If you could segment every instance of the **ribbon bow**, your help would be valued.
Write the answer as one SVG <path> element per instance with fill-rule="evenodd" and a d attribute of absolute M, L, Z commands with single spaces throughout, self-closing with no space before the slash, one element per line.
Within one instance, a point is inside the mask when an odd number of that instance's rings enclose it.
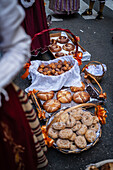
<path fill-rule="evenodd" d="M 102 124 L 106 124 L 106 120 L 107 114 L 106 116 L 106 111 L 102 106 L 98 105 L 97 107 L 98 107 L 97 117 L 98 117 Z"/>
<path fill-rule="evenodd" d="M 82 65 L 82 61 L 81 61 L 83 54 L 82 52 L 77 52 L 76 54 L 76 51 L 73 57 L 74 58 L 78 61 L 78 64 L 79 66 Z"/>
<path fill-rule="evenodd" d="M 21 77 L 23 80 L 28 77 L 29 73 L 29 68 L 31 64 L 30 63 L 26 63 L 24 66 L 24 68 L 26 71 L 25 72 Z"/>
<path fill-rule="evenodd" d="M 107 99 L 107 94 L 105 93 L 103 93 L 98 96 L 101 98 L 103 98 Z"/>
<path fill-rule="evenodd" d="M 33 89 L 33 91 L 29 91 L 27 95 L 30 96 L 32 95 L 30 94 L 34 94 L 38 92 L 38 90 Z"/>
<path fill-rule="evenodd" d="M 44 140 L 45 140 L 45 144 L 49 147 L 53 146 L 54 140 L 48 137 L 47 130 L 46 131 L 46 126 L 44 124 L 41 128 Z"/>

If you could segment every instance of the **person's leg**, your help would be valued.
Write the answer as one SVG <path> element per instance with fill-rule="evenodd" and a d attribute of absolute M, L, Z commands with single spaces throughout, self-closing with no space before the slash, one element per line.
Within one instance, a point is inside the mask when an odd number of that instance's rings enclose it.
<path fill-rule="evenodd" d="M 100 8 L 97 16 L 96 19 L 103 19 L 104 18 L 103 15 L 103 10 L 105 5 L 105 1 L 100 1 Z"/>
<path fill-rule="evenodd" d="M 89 8 L 85 10 L 82 14 L 83 15 L 92 15 L 92 11 L 95 1 L 90 0 L 89 7 Z"/>

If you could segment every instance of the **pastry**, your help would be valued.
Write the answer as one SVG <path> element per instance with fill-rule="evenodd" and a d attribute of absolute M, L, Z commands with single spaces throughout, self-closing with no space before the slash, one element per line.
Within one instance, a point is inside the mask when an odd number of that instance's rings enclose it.
<path fill-rule="evenodd" d="M 44 68 L 46 66 L 42 63 L 40 66 L 40 68 Z"/>
<path fill-rule="evenodd" d="M 88 132 L 85 133 L 85 137 L 88 142 L 94 142 L 96 138 L 96 132 L 93 130 L 90 129 L 86 131 Z"/>
<path fill-rule="evenodd" d="M 82 124 L 81 128 L 75 133 L 78 135 L 84 135 L 85 134 L 87 130 L 87 126 L 83 124 Z"/>
<path fill-rule="evenodd" d="M 49 46 L 50 50 L 53 52 L 57 52 L 61 51 L 61 47 L 60 46 L 56 44 L 53 44 Z"/>
<path fill-rule="evenodd" d="M 69 115 L 68 120 L 66 122 L 66 127 L 70 128 L 74 126 L 76 122 L 76 121 L 73 116 Z"/>
<path fill-rule="evenodd" d="M 57 52 L 55 55 L 55 57 L 61 57 L 65 55 L 67 55 L 62 52 Z"/>
<path fill-rule="evenodd" d="M 75 143 L 77 147 L 81 148 L 81 149 L 86 147 L 87 145 L 87 144 L 86 140 L 84 136 L 77 136 L 75 139 Z"/>
<path fill-rule="evenodd" d="M 56 141 L 57 146 L 60 148 L 65 149 L 69 149 L 71 145 L 71 142 L 69 140 L 65 140 L 59 139 Z"/>
<path fill-rule="evenodd" d="M 59 36 L 57 40 L 57 42 L 63 44 L 68 42 L 70 40 L 65 36 Z"/>
<path fill-rule="evenodd" d="M 51 138 L 55 139 L 58 138 L 58 131 L 54 130 L 51 126 L 48 130 L 48 134 Z"/>
<path fill-rule="evenodd" d="M 53 98 L 54 96 L 54 92 L 53 91 L 47 92 L 43 92 L 41 91 L 37 93 L 37 97 L 42 100 L 46 101 Z"/>
<path fill-rule="evenodd" d="M 68 91 L 60 90 L 62 91 L 58 91 L 57 96 L 57 100 L 58 100 L 62 103 L 70 103 L 72 101 L 72 97 L 70 92 Z"/>
<path fill-rule="evenodd" d="M 80 91 L 78 92 L 77 92 L 73 94 L 73 98 L 74 102 L 81 104 L 79 103 L 85 103 L 90 99 L 90 95 L 86 92 L 84 91 Z"/>
<path fill-rule="evenodd" d="M 66 125 L 64 122 L 56 122 L 52 124 L 52 128 L 56 130 L 61 130 L 65 129 Z"/>
<path fill-rule="evenodd" d="M 82 125 L 80 121 L 76 121 L 75 127 L 74 125 L 72 129 L 74 131 L 78 131 L 81 127 Z"/>
<path fill-rule="evenodd" d="M 42 74 L 50 76 L 56 76 L 61 74 L 69 70 L 74 66 L 72 65 L 71 64 L 71 63 L 65 60 L 64 61 L 64 62 L 60 60 L 59 61 L 55 63 L 53 62 L 47 65 L 44 65 L 43 63 L 38 67 L 37 71 Z"/>
<path fill-rule="evenodd" d="M 75 144 L 74 145 L 72 141 L 70 148 L 70 150 L 77 150 L 78 149 L 76 145 Z"/>
<path fill-rule="evenodd" d="M 82 81 L 82 86 L 81 87 L 71 86 L 70 88 L 72 92 L 83 91 L 85 90 L 85 85 Z"/>
<path fill-rule="evenodd" d="M 60 138 L 63 139 L 68 139 L 73 135 L 73 131 L 70 129 L 62 129 L 64 130 L 60 130 L 59 135 Z"/>
<path fill-rule="evenodd" d="M 51 113 L 56 111 L 61 108 L 61 104 L 58 100 L 54 99 L 49 99 L 51 100 L 48 100 L 43 103 L 43 107 L 47 112 Z"/>
<path fill-rule="evenodd" d="M 60 121 L 66 123 L 67 122 L 69 118 L 69 114 L 67 113 L 63 113 L 65 114 L 61 114 L 59 118 L 60 118 Z"/>
<path fill-rule="evenodd" d="M 78 109 L 73 109 L 71 112 L 72 115 L 73 113 L 73 117 L 75 113 L 75 119 L 76 117 L 76 113 L 77 113 L 82 116 L 84 113 L 84 109 L 80 108 L 76 108 Z"/>
<path fill-rule="evenodd" d="M 74 117 L 76 121 L 77 120 L 81 120 L 82 116 L 81 117 L 81 113 L 80 113 L 76 110 L 74 110 L 70 112 L 70 115 Z"/>
<path fill-rule="evenodd" d="M 91 130 L 95 130 L 93 131 L 97 132 L 99 128 L 99 124 L 97 122 L 96 124 L 92 124 L 89 128 Z"/>
<path fill-rule="evenodd" d="M 84 113 L 82 119 L 83 120 L 81 120 L 83 124 L 87 126 L 91 126 L 93 122 L 93 118 L 91 114 L 88 115 L 87 113 L 86 117 Z"/>
<path fill-rule="evenodd" d="M 75 49 L 75 46 L 71 43 L 68 43 L 64 44 L 62 48 L 67 51 L 71 51 Z"/>
<path fill-rule="evenodd" d="M 58 42 L 54 39 L 51 39 L 50 42 L 50 44 L 56 44 Z"/>
<path fill-rule="evenodd" d="M 69 139 L 70 141 L 74 141 L 76 137 L 76 134 L 74 132 L 71 137 Z"/>
<path fill-rule="evenodd" d="M 93 116 L 93 124 L 97 123 L 98 121 L 99 123 L 99 120 L 97 116 Z"/>

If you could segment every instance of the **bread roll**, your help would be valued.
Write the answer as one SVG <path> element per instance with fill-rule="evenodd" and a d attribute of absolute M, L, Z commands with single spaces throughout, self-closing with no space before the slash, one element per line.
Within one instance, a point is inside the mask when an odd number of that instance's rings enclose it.
<path fill-rule="evenodd" d="M 70 88 L 72 92 L 83 91 L 85 90 L 85 85 L 82 81 L 82 86 L 81 87 L 71 86 Z"/>
<path fill-rule="evenodd" d="M 48 100 L 43 103 L 43 107 L 47 112 L 51 113 L 56 111 L 61 108 L 61 104 L 58 100 L 54 99 L 49 99 L 51 100 Z"/>
<path fill-rule="evenodd" d="M 58 91 L 57 96 L 57 100 L 58 100 L 62 103 L 70 103 L 72 101 L 72 97 L 70 92 L 69 91 L 65 91 L 61 90 L 62 91 Z"/>
<path fill-rule="evenodd" d="M 54 96 L 54 92 L 53 91 L 47 92 L 43 92 L 41 91 L 37 93 L 37 97 L 42 100 L 46 101 L 53 98 Z"/>
<path fill-rule="evenodd" d="M 77 92 L 73 94 L 73 98 L 74 102 L 81 104 L 81 103 L 85 103 L 90 99 L 90 95 L 86 92 L 84 91 L 81 91 Z"/>

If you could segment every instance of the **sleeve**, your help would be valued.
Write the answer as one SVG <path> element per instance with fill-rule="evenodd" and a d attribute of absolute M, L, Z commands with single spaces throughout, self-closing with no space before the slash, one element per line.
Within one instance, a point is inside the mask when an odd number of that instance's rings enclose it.
<path fill-rule="evenodd" d="M 24 8 L 28 8 L 32 6 L 35 2 L 35 0 L 20 0 L 20 1 Z"/>
<path fill-rule="evenodd" d="M 1 56 L 0 59 L 0 87 L 4 88 L 7 85 L 14 79 L 17 74 L 22 68 L 27 61 L 29 60 L 30 56 L 30 48 L 31 40 L 29 36 L 25 33 L 24 29 L 20 26 L 23 20 L 25 15 L 23 10 L 21 6 L 19 4 L 18 6 L 17 0 L 0 0 L 0 50 L 2 58 Z"/>

